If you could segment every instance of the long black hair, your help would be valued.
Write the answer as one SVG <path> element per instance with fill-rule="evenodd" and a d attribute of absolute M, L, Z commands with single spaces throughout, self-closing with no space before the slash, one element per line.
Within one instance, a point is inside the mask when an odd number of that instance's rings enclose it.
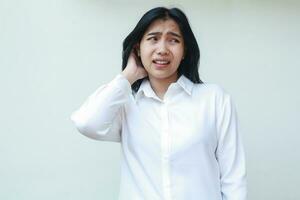
<path fill-rule="evenodd" d="M 203 83 L 199 76 L 198 69 L 199 66 L 200 52 L 196 39 L 192 31 L 187 18 L 185 14 L 181 10 L 177 8 L 173 8 L 169 9 L 165 7 L 157 7 L 150 10 L 144 14 L 135 27 L 131 33 L 127 36 L 123 42 L 122 61 L 122 70 L 126 69 L 127 62 L 131 52 L 135 45 L 140 42 L 143 36 L 147 29 L 154 20 L 161 19 L 173 19 L 178 25 L 181 32 L 183 36 L 185 47 L 185 55 L 178 68 L 178 76 L 184 75 L 194 83 Z M 131 87 L 134 92 L 137 92 L 143 79 L 140 79 L 133 83 Z"/>

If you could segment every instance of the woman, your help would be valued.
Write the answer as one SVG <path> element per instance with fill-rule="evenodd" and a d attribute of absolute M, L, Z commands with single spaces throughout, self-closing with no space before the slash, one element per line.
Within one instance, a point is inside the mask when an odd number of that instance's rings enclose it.
<path fill-rule="evenodd" d="M 71 118 L 79 132 L 93 139 L 120 142 L 122 151 L 121 179 L 119 199 L 124 200 L 223 200 L 246 200 L 246 181 L 245 158 L 241 138 L 238 132 L 238 122 L 236 110 L 231 97 L 222 87 L 212 83 L 204 83 L 200 80 L 198 72 L 199 50 L 196 40 L 185 15 L 182 11 L 176 8 L 168 9 L 161 6 L 147 11 L 132 31 L 123 42 L 123 57 L 122 72 L 115 77 L 112 81 L 98 88 L 77 111 L 72 114 Z"/>

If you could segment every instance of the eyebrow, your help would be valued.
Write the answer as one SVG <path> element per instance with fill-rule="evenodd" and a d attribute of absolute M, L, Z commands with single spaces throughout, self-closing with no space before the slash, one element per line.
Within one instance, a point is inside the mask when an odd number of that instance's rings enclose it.
<path fill-rule="evenodd" d="M 168 32 L 167 33 L 167 34 L 172 35 L 176 37 L 181 38 L 181 36 L 177 33 L 170 31 Z M 151 32 L 147 34 L 147 36 L 150 35 L 162 35 L 162 33 L 160 32 Z"/>

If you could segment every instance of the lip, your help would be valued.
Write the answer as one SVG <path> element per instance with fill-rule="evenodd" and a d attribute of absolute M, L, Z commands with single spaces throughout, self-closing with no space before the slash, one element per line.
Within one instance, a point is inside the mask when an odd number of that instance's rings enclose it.
<path fill-rule="evenodd" d="M 153 59 L 153 61 L 152 62 L 157 69 L 162 69 L 168 67 L 170 64 L 171 63 L 170 60 L 166 59 Z M 168 64 L 159 64 L 154 62 L 157 60 L 164 61 L 168 61 Z"/>
<path fill-rule="evenodd" d="M 158 69 L 162 69 L 167 67 L 171 64 L 170 63 L 166 64 L 158 64 L 154 62 L 153 63 L 155 67 L 156 68 Z"/>

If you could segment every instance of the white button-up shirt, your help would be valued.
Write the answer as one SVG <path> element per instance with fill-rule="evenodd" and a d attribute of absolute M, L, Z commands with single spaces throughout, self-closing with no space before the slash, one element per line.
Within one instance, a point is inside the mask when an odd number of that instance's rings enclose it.
<path fill-rule="evenodd" d="M 80 133 L 94 139 L 108 141 L 120 142 L 122 151 L 121 158 L 121 178 L 119 200 L 246 200 L 246 175 L 244 149 L 238 127 L 238 120 L 235 106 L 231 97 L 223 88 L 216 84 L 211 83 L 195 84 L 183 75 L 174 83 L 170 85 L 162 100 L 155 94 L 148 80 L 144 79 L 137 93 L 132 92 L 130 83 L 122 74 L 118 74 L 111 82 L 100 87 L 92 94 L 88 98 L 80 108 L 72 113 L 71 118 Z"/>

